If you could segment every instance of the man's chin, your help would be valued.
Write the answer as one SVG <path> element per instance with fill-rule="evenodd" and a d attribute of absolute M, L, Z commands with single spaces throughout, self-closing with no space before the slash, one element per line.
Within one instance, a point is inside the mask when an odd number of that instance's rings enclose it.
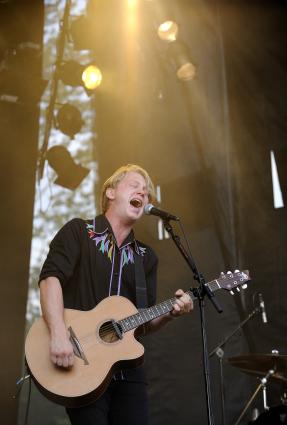
<path fill-rule="evenodd" d="M 141 218 L 143 214 L 143 210 L 141 209 L 132 209 L 134 210 L 129 210 L 128 215 L 128 216 L 132 221 L 136 221 Z"/>

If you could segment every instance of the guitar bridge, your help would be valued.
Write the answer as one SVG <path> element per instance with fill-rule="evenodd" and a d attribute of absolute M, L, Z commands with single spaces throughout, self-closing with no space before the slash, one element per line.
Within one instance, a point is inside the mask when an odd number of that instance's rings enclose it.
<path fill-rule="evenodd" d="M 70 341 L 73 347 L 74 354 L 79 358 L 81 358 L 84 362 L 85 365 L 89 365 L 89 363 L 87 359 L 80 343 L 76 335 L 71 326 L 68 329 L 68 330 L 70 334 Z"/>

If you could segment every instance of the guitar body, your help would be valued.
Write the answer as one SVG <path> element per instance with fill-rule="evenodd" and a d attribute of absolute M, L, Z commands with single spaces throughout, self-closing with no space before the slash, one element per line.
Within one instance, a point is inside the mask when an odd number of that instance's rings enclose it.
<path fill-rule="evenodd" d="M 50 400 L 68 407 L 80 407 L 93 402 L 104 392 L 116 371 L 123 368 L 136 367 L 143 363 L 144 348 L 134 337 L 134 332 L 139 325 L 146 323 L 171 311 L 176 298 L 170 299 L 151 307 L 139 310 L 127 299 L 120 296 L 112 296 L 103 300 L 91 311 L 82 311 L 65 309 L 64 316 L 66 326 L 70 333 L 70 339 L 74 349 L 75 358 L 73 367 L 67 369 L 55 366 L 50 360 L 50 338 L 48 328 L 43 318 L 39 318 L 32 326 L 26 338 L 25 347 L 26 362 L 36 385 L 43 394 Z M 234 274 L 229 272 L 206 284 L 212 293 L 220 289 L 226 289 L 232 293 L 232 289 L 246 286 L 246 282 L 250 280 L 248 269 L 242 272 L 235 270 Z M 196 299 L 191 289 L 186 292 L 192 300 Z"/>
<path fill-rule="evenodd" d="M 25 352 L 27 364 L 35 383 L 41 392 L 50 400 L 68 407 L 79 407 L 93 402 L 104 392 L 116 371 L 122 368 L 136 367 L 143 363 L 144 347 L 134 337 L 135 329 L 119 334 L 114 330 L 112 323 L 139 312 L 136 308 L 127 298 L 119 296 L 112 296 L 105 299 L 97 305 L 95 309 L 88 311 L 81 311 L 69 309 L 65 309 L 64 314 L 66 326 L 75 337 L 75 357 L 73 367 L 66 369 L 55 366 L 50 360 L 50 340 L 48 328 L 42 317 L 37 319 L 28 333 L 25 344 Z"/>

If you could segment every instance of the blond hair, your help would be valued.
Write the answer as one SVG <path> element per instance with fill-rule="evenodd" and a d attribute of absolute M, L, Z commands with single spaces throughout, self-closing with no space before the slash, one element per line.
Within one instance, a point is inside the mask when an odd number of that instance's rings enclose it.
<path fill-rule="evenodd" d="M 109 188 L 115 188 L 128 172 L 135 172 L 141 175 L 145 180 L 148 192 L 148 198 L 151 203 L 155 198 L 155 191 L 153 183 L 149 175 L 146 170 L 139 166 L 135 164 L 128 164 L 121 167 L 114 172 L 111 177 L 106 180 L 102 187 L 101 194 L 101 199 L 100 197 L 102 213 L 104 213 L 108 210 L 109 200 L 106 194 L 106 190 Z"/>

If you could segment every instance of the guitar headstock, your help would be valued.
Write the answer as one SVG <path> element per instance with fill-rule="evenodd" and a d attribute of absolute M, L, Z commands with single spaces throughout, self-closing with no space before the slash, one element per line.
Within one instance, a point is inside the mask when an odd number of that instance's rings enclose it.
<path fill-rule="evenodd" d="M 229 271 L 225 274 L 226 273 L 221 273 L 219 278 L 215 280 L 217 281 L 216 282 L 220 287 L 220 288 L 228 290 L 233 296 L 234 294 L 233 289 L 235 289 L 235 287 L 238 292 L 240 292 L 240 288 L 246 289 L 247 285 L 246 282 L 250 281 L 251 279 L 249 275 L 249 271 L 247 270 L 242 271 L 236 270 L 233 272 Z"/>

